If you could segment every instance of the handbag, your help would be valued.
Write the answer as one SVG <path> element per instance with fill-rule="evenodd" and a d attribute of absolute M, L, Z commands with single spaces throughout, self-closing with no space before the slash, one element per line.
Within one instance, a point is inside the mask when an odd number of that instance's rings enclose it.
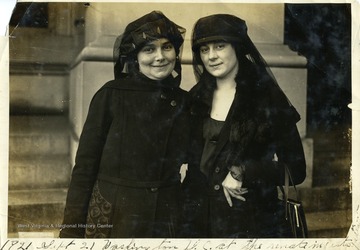
<path fill-rule="evenodd" d="M 293 182 L 290 173 L 289 169 L 285 166 L 285 188 L 279 186 L 283 194 L 283 199 L 279 199 L 280 205 L 279 207 L 281 211 L 280 214 L 283 214 L 285 217 L 285 224 L 289 231 L 290 229 L 291 236 L 295 238 L 308 238 L 308 231 L 305 214 L 303 206 L 301 202 L 298 198 L 298 193 L 295 185 L 293 184 L 294 188 L 296 192 L 296 200 L 288 198 L 289 188 L 289 179 Z"/>

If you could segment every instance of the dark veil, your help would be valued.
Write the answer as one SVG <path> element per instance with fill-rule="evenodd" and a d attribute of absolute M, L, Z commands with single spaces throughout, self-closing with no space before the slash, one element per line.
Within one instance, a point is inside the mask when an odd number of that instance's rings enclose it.
<path fill-rule="evenodd" d="M 248 35 L 247 30 L 247 26 L 245 21 L 233 15 L 225 14 L 216 14 L 200 18 L 195 24 L 192 35 L 193 67 L 194 73 L 197 81 L 201 83 L 201 80 L 207 79 L 207 83 L 214 85 L 215 81 L 205 70 L 199 54 L 199 49 L 202 44 L 213 42 L 223 41 L 231 43 L 234 46 L 240 65 L 239 71 L 243 70 L 240 64 L 248 65 L 249 72 L 242 72 L 245 74 L 252 74 L 257 75 L 256 84 L 261 85 L 268 85 L 259 87 L 263 89 L 271 90 L 271 93 L 276 93 L 277 103 L 275 109 L 279 108 L 293 118 L 296 122 L 300 120 L 300 116 L 278 84 L 274 76 L 266 62 Z M 205 88 L 210 88 L 207 86 L 202 86 Z M 216 86 L 210 86 L 212 89 Z"/>
<path fill-rule="evenodd" d="M 235 16 L 226 14 L 216 14 L 210 16 L 204 17 L 198 20 L 194 27 L 192 37 L 193 65 L 194 73 L 198 82 L 190 92 L 196 103 L 204 103 L 211 107 L 212 96 L 216 86 L 216 78 L 207 72 L 201 59 L 199 49 L 201 45 L 213 42 L 227 42 L 233 45 L 239 64 L 239 70 L 235 78 L 236 84 L 236 92 L 232 107 L 229 112 L 228 116 L 230 124 L 229 142 L 242 142 L 232 144 L 232 149 L 225 161 L 231 165 L 236 165 L 250 147 L 246 146 L 255 142 L 259 145 L 265 145 L 274 137 L 280 135 L 284 127 L 291 124 L 295 124 L 300 120 L 300 116 L 278 84 L 269 67 L 251 40 L 247 33 L 247 27 L 245 21 Z"/>

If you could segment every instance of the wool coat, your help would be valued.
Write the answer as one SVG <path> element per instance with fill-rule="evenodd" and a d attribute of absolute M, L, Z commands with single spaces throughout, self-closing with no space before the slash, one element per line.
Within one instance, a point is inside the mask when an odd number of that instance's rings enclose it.
<path fill-rule="evenodd" d="M 306 173 L 306 166 L 302 143 L 296 124 L 299 118 L 296 111 L 287 101 L 285 96 L 278 87 L 266 82 L 250 82 L 237 79 L 236 94 L 217 141 L 212 142 L 216 144 L 215 151 L 208 162 L 208 172 L 204 173 L 195 167 L 190 167 L 187 175 L 188 180 L 184 183 L 187 187 L 187 201 L 185 205 L 185 212 L 188 218 L 185 231 L 189 237 L 242 238 L 265 237 L 282 237 L 289 236 L 284 225 L 284 218 L 278 216 L 278 197 L 277 186 L 284 185 L 285 166 L 287 166 L 292 176 L 294 184 L 299 184 L 304 180 Z M 209 82 L 199 82 L 190 92 L 193 99 L 191 108 L 192 134 L 190 165 L 200 166 L 201 159 L 205 143 L 204 134 L 204 123 L 210 116 L 213 91 L 209 91 Z M 232 198 L 233 204 L 231 208 L 227 202 L 222 187 L 222 183 L 232 166 L 245 166 L 245 172 L 242 187 L 247 188 L 249 193 L 243 195 L 246 201 L 239 200 Z"/>
<path fill-rule="evenodd" d="M 172 84 L 171 79 L 158 82 L 141 75 L 111 81 L 107 83 L 96 93 L 91 102 L 88 115 L 81 135 L 67 198 L 63 226 L 59 237 L 85 237 L 89 238 L 104 237 L 110 238 L 155 237 L 176 237 L 179 217 L 180 176 L 179 171 L 180 167 L 186 160 L 186 152 L 188 148 L 188 137 L 189 133 L 188 116 L 187 92 Z"/>

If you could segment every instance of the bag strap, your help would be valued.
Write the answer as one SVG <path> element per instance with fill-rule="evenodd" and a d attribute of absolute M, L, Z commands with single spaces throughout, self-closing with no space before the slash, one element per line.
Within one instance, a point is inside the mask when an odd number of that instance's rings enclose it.
<path fill-rule="evenodd" d="M 294 187 L 296 194 L 296 199 L 299 200 L 299 197 L 298 192 L 296 186 L 293 181 L 293 180 L 289 169 L 286 164 L 285 167 L 285 189 L 286 201 L 288 200 L 289 186 L 289 179 L 291 182 L 293 187 Z"/>
<path fill-rule="evenodd" d="M 288 219 L 288 209 L 287 202 L 289 198 L 289 179 L 291 182 L 293 187 L 294 187 L 296 194 L 296 198 L 298 201 L 298 192 L 291 176 L 290 171 L 287 166 L 287 165 L 284 166 L 285 172 L 285 179 L 284 183 L 285 189 L 284 187 L 280 185 L 279 187 L 283 194 L 283 198 L 285 207 L 285 218 Z"/>

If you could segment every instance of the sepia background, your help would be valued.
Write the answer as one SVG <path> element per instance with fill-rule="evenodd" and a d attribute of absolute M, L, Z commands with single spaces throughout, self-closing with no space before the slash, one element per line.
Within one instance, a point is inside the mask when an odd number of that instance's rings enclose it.
<path fill-rule="evenodd" d="M 287 4 L 201 3 L 79 3 L 44 3 L 17 3 L 9 27 L 10 91 L 9 173 L 8 212 L 8 237 L 57 237 L 65 203 L 66 194 L 79 138 L 90 100 L 96 91 L 107 81 L 113 79 L 113 43 L 129 22 L 154 10 L 160 10 L 173 21 L 187 29 L 182 55 L 183 69 L 183 79 L 181 87 L 188 90 L 195 84 L 191 63 L 190 37 L 193 25 L 200 17 L 215 13 L 226 13 L 238 16 L 247 22 L 250 36 L 270 66 L 279 83 L 303 118 L 298 124 L 306 155 L 307 171 L 306 181 L 297 188 L 306 212 L 310 238 L 344 238 L 349 230 L 352 216 L 352 204 L 350 175 L 351 157 L 351 112 L 347 106 L 351 101 L 351 4 Z"/>

